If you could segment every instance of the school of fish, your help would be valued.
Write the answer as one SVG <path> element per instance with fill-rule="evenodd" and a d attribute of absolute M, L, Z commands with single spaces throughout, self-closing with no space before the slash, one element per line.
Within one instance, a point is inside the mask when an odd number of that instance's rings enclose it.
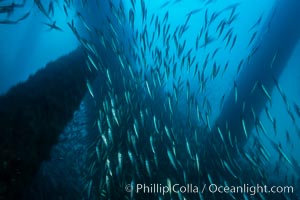
<path fill-rule="evenodd" d="M 64 31 L 53 17 L 57 9 L 63 10 L 69 28 L 80 43 L 86 54 L 86 63 L 91 73 L 98 73 L 101 78 L 101 85 L 95 85 L 90 80 L 86 80 L 87 89 L 96 112 L 92 128 L 97 134 L 93 134 L 93 142 L 89 144 L 87 170 L 83 185 L 83 192 L 87 199 L 237 199 L 294 199 L 295 197 L 287 193 L 274 195 L 259 193 L 254 196 L 244 193 L 219 194 L 199 191 L 193 194 L 181 193 L 170 193 L 163 195 L 159 193 L 145 194 L 134 192 L 138 183 L 170 185 L 178 184 L 186 186 L 190 184 L 201 186 L 205 184 L 214 184 L 226 186 L 249 184 L 273 184 L 268 175 L 278 176 L 286 170 L 296 171 L 284 177 L 284 182 L 294 186 L 299 185 L 300 166 L 298 160 L 289 154 L 289 150 L 283 148 L 282 144 L 274 141 L 273 137 L 278 134 L 279 119 L 273 116 L 271 109 L 273 101 L 271 91 L 260 82 L 253 85 L 253 91 L 259 89 L 269 100 L 264 111 L 268 121 L 259 120 L 260 113 L 252 113 L 257 122 L 252 133 L 248 132 L 246 121 L 242 117 L 240 122 L 243 127 L 245 138 L 252 138 L 251 149 L 240 148 L 238 139 L 231 137 L 230 130 L 222 130 L 216 126 L 218 134 L 211 139 L 210 131 L 214 128 L 215 113 L 221 109 L 227 96 L 226 92 L 219 95 L 218 99 L 212 99 L 209 95 L 214 92 L 212 88 L 216 82 L 232 76 L 230 85 L 234 89 L 235 101 L 240 97 L 235 78 L 258 49 L 260 30 L 266 17 L 264 13 L 247 29 L 250 35 L 247 41 L 238 40 L 242 37 L 236 33 L 236 22 L 240 17 L 239 8 L 243 2 L 236 2 L 219 9 L 214 9 L 215 0 L 201 0 L 198 7 L 188 11 L 181 23 L 174 23 L 171 18 L 177 14 L 172 12 L 172 7 L 184 5 L 185 0 L 166 0 L 154 11 L 148 10 L 149 0 L 131 0 L 127 2 L 120 0 L 89 1 L 83 0 L 75 2 L 71 0 L 43 2 L 39 0 L 34 0 L 35 8 L 42 13 L 47 21 L 42 23 L 53 31 Z M 300 117 L 300 104 L 287 96 L 276 78 L 274 78 L 275 85 L 295 129 L 299 130 L 298 124 Z M 98 27 L 90 23 L 87 10 L 92 1 L 100 12 L 105 8 L 110 8 Z M 237 45 L 243 45 L 249 54 L 233 63 L 229 60 L 220 59 L 220 54 L 233 51 Z M 10 15 L 16 9 L 20 9 L 27 1 L 17 4 L 2 0 L 0 4 L 0 13 Z M 14 19 L 0 19 L 0 24 L 19 24 L 28 17 L 32 11 L 27 11 L 21 17 Z M 111 52 L 116 61 L 112 64 L 106 60 L 103 52 Z M 293 142 L 290 138 L 291 133 L 285 131 L 286 142 L 293 148 Z M 188 31 L 199 26 L 197 35 L 191 36 Z M 266 137 L 272 148 L 266 146 L 261 137 Z M 266 123 L 271 123 L 273 131 L 266 130 Z M 124 189 L 129 184 L 133 187 L 131 193 Z M 275 169 L 268 169 L 272 162 L 276 162 Z M 199 19 L 199 24 L 190 23 L 195 18 Z M 275 151 L 278 156 L 273 158 L 270 151 Z M 276 53 L 270 67 L 276 62 Z M 236 74 L 230 74 L 233 68 Z M 233 154 L 229 149 L 235 149 Z M 298 140 L 300 135 L 298 130 Z"/>

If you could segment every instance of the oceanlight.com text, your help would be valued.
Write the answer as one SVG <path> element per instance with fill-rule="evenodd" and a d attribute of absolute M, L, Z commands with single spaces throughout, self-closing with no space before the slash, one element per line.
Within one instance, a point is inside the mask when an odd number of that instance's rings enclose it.
<path fill-rule="evenodd" d="M 241 194 L 245 193 L 251 195 L 255 195 L 259 193 L 272 194 L 281 193 L 285 193 L 290 194 L 294 192 L 294 186 L 272 186 L 262 185 L 258 184 L 254 185 L 245 184 L 237 186 L 220 185 L 214 184 L 205 184 L 201 186 L 192 184 L 181 185 L 179 184 L 165 185 L 157 183 L 151 184 L 141 184 L 128 184 L 124 187 L 126 192 L 131 192 L 149 194 L 160 194 L 164 195 L 170 193 L 196 194 L 210 192 L 208 193 L 233 194 Z"/>

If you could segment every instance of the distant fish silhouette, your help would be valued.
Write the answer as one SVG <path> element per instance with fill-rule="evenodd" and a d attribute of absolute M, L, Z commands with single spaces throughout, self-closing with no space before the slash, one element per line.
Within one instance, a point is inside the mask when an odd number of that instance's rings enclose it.
<path fill-rule="evenodd" d="M 56 24 L 56 22 L 55 20 L 52 24 L 48 23 L 42 23 L 44 24 L 49 27 L 50 27 L 50 30 L 54 29 L 60 31 L 64 32 L 63 31 L 60 27 L 59 28 Z"/>
<path fill-rule="evenodd" d="M 21 21 L 25 20 L 30 14 L 30 12 L 28 12 L 25 14 L 20 18 L 16 20 L 4 20 L 0 21 L 0 24 L 16 24 L 20 22 Z"/>

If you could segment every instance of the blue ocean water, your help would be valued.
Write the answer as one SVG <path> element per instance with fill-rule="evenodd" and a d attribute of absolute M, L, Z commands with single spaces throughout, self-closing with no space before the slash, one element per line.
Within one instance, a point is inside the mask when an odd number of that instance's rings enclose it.
<path fill-rule="evenodd" d="M 27 11 L 30 11 L 30 16 L 21 23 L 13 25 L 5 25 L 1 24 L 1 46 L 0 50 L 1 66 L 1 76 L 0 93 L 3 94 L 11 87 L 21 81 L 24 81 L 32 74 L 49 62 L 54 60 L 63 55 L 75 49 L 79 45 L 66 23 L 66 18 L 62 9 L 55 9 L 54 17 L 58 25 L 62 26 L 65 32 L 54 31 L 50 31 L 48 27 L 43 24 L 48 22 L 48 19 L 44 17 L 42 13 L 35 7 L 34 2 L 29 1 L 21 8 L 15 9 L 12 14 L 1 13 L 1 20 L 17 18 Z M 8 1 L 1 4 L 5 5 L 10 5 L 13 1 Z M 45 5 L 48 5 L 50 1 L 44 1 Z M 14 3 L 20 3 L 21 1 Z"/>
<path fill-rule="evenodd" d="M 112 193 L 124 190 L 124 184 L 134 181 L 144 181 L 150 184 L 153 180 L 163 183 L 167 181 L 182 183 L 181 176 L 186 173 L 189 181 L 199 184 L 206 181 L 207 175 L 217 171 L 213 177 L 221 183 L 232 178 L 216 173 L 226 169 L 224 162 L 226 156 L 218 163 L 212 162 L 210 166 L 204 166 L 207 161 L 205 145 L 201 145 L 201 137 L 209 137 L 210 132 L 222 110 L 222 98 L 228 98 L 240 71 L 247 67 L 247 59 L 267 31 L 266 27 L 276 7 L 276 1 L 198 1 L 194 0 L 168 1 L 83 1 L 44 1 L 45 9 L 52 2 L 54 6 L 54 14 L 49 21 L 34 2 L 26 1 L 25 6 L 9 15 L 1 12 L 0 20 L 17 18 L 25 12 L 30 10 L 30 17 L 16 24 L 0 24 L 0 61 L 1 65 L 0 84 L 0 93 L 4 94 L 14 85 L 25 80 L 43 66 L 82 45 L 91 58 L 86 59 L 90 67 L 104 67 L 106 76 L 114 83 L 105 82 L 108 86 L 108 92 L 101 89 L 102 79 L 98 78 L 92 85 L 93 90 L 88 92 L 74 118 L 66 127 L 57 145 L 53 148 L 50 160 L 43 163 L 31 189 L 34 195 L 29 192 L 28 196 L 38 199 L 49 199 L 59 197 L 63 199 L 73 199 L 82 195 L 85 199 L 118 198 Z M 276 87 L 268 91 L 271 101 L 267 101 L 264 110 L 255 114 L 264 128 L 253 127 L 248 132 L 247 143 L 239 150 L 246 153 L 235 155 L 237 162 L 247 163 L 239 167 L 250 169 L 270 183 L 281 185 L 293 185 L 299 194 L 299 144 L 299 129 L 300 117 L 296 107 L 299 103 L 299 45 L 296 46 L 277 82 L 286 97 L 286 100 Z M 172 157 L 165 152 L 170 152 L 177 160 L 175 166 L 180 169 L 173 176 L 160 168 L 167 167 L 173 168 Z M 196 154 L 204 168 L 199 180 L 192 180 L 197 167 Z M 120 92 L 122 85 L 134 101 L 125 106 L 125 101 Z M 151 153 L 149 141 L 149 136 L 153 136 L 158 153 Z M 167 162 L 155 170 L 156 154 Z M 223 20 L 229 20 L 233 19 L 220 35 L 220 25 Z M 63 31 L 52 29 L 43 23 L 55 22 Z M 243 175 L 243 169 L 239 169 L 230 158 L 230 166 Z M 116 108 L 117 118 L 113 113 L 107 114 L 106 108 Z M 124 167 L 120 173 L 119 155 L 123 159 Z M 241 179 L 240 183 L 251 183 L 258 180 Z M 130 194 L 126 194 L 126 198 L 147 198 Z M 79 39 L 72 28 L 73 24 L 79 34 Z M 8 1 L 0 2 L 0 6 L 11 3 Z M 129 120 L 121 118 L 127 112 Z M 200 137 L 200 142 L 195 139 L 195 132 Z M 130 12 L 134 14 L 134 22 L 131 21 Z M 155 198 L 169 198 L 156 194 Z M 163 82 L 164 87 L 159 87 L 159 81 Z M 146 122 L 142 122 L 141 116 L 145 116 Z M 186 150 L 189 142 L 192 150 Z M 251 155 L 248 159 L 239 155 Z M 150 177 L 151 172 L 159 178 Z M 207 55 L 210 60 L 204 65 Z M 116 80 L 126 82 L 119 85 Z M 256 195 L 255 200 L 264 198 Z M 184 198 L 175 195 L 170 198 Z M 53 191 L 51 196 L 44 195 Z M 129 151 L 134 155 L 132 160 Z M 46 187 L 40 184 L 45 181 Z M 226 31 L 231 37 L 229 41 Z M 179 53 L 180 46 L 184 50 Z M 169 137 L 167 129 L 172 133 Z M 119 127 L 123 121 L 124 127 Z M 191 154 L 192 159 L 186 159 Z M 211 173 L 208 168 L 214 168 Z M 205 199 L 211 199 L 208 194 Z M 117 79 L 123 76 L 124 80 Z M 68 12 L 67 16 L 64 5 Z"/>

